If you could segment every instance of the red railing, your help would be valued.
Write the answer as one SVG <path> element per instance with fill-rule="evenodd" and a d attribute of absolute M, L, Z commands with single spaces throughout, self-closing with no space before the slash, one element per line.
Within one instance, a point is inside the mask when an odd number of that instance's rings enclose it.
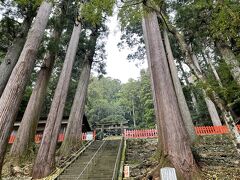
<path fill-rule="evenodd" d="M 197 135 L 206 135 L 223 134 L 228 133 L 228 129 L 227 126 L 198 126 L 200 127 L 195 127 L 195 131 Z M 124 133 L 124 137 L 127 138 L 156 138 L 157 136 L 157 130 L 155 129 L 149 129 L 147 130 L 125 130 Z M 238 130 L 240 131 L 240 125 L 237 125 Z"/>
<path fill-rule="evenodd" d="M 157 130 L 155 129 L 149 129 L 145 130 L 124 130 L 124 137 L 127 138 L 156 138 L 157 136 Z"/>
<path fill-rule="evenodd" d="M 40 143 L 42 139 L 42 134 L 36 134 L 35 137 L 35 141 L 36 143 Z M 60 133 L 58 137 L 58 142 L 62 142 L 64 139 L 64 133 Z M 10 144 L 12 144 L 14 142 L 15 138 L 15 134 L 13 134 L 10 136 L 9 143 Z M 82 140 L 85 141 L 87 136 L 87 133 L 82 133 Z M 93 131 L 93 139 L 95 139 L 96 135 L 96 131 Z"/>
<path fill-rule="evenodd" d="M 144 130 L 124 130 L 124 137 L 128 139 L 129 138 L 156 138 L 157 136 L 157 130 L 155 129 L 146 129 Z M 199 126 L 194 128 L 197 135 L 206 135 L 223 134 L 228 133 L 228 128 L 225 126 Z M 40 143 L 42 138 L 42 134 L 37 134 L 35 137 L 35 141 L 36 143 Z M 64 139 L 64 134 L 62 133 L 60 133 L 58 138 L 58 142 L 62 142 Z M 15 139 L 15 135 L 13 133 L 10 137 L 9 142 L 11 144 L 13 143 Z M 82 135 L 82 139 L 83 141 L 86 140 L 86 133 L 83 133 Z M 93 131 L 93 137 L 95 140 L 96 132 L 96 131 Z M 240 131 L 240 125 L 237 125 L 238 130 Z"/>

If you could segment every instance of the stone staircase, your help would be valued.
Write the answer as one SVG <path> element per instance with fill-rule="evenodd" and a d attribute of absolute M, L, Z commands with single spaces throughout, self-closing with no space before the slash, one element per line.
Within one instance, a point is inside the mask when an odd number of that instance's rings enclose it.
<path fill-rule="evenodd" d="M 120 143 L 120 140 L 108 140 L 104 141 L 96 141 L 92 143 L 82 155 L 63 172 L 58 178 L 60 180 L 78 180 L 76 179 L 83 180 L 97 180 L 95 179 L 104 180 L 112 180 L 112 178 L 114 171 L 115 164 L 117 156 Z M 92 160 L 90 164 L 90 162 L 91 158 Z"/>

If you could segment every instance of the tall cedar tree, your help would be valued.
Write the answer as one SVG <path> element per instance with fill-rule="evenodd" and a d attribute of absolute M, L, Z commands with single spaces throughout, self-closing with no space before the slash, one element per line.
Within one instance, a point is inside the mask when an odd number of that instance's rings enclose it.
<path fill-rule="evenodd" d="M 83 66 L 79 80 L 74 99 L 70 114 L 66 131 L 64 140 L 61 146 L 60 151 L 61 155 L 67 155 L 74 149 L 75 149 L 79 148 L 81 144 L 82 130 L 82 122 L 84 113 L 85 101 L 87 95 L 87 91 L 89 83 L 91 67 L 92 67 L 93 59 L 95 52 L 95 48 L 97 43 L 97 39 L 99 35 L 98 28 L 96 28 L 92 33 L 90 39 L 91 49 L 87 49 L 86 51 L 85 58 L 83 65 Z"/>
<path fill-rule="evenodd" d="M 189 109 L 184 95 L 183 92 L 180 81 L 179 81 L 177 69 L 175 64 L 173 55 L 168 36 L 167 30 L 165 28 L 163 32 L 164 39 L 164 43 L 166 51 L 167 57 L 168 62 L 172 78 L 176 94 L 180 110 L 185 126 L 189 136 L 191 140 L 193 143 L 196 137 L 195 131 L 193 123 Z"/>
<path fill-rule="evenodd" d="M 36 179 L 45 177 L 49 175 L 55 168 L 55 154 L 58 136 L 61 125 L 63 114 L 67 96 L 69 84 L 71 76 L 72 69 L 76 54 L 80 36 L 81 30 L 81 25 L 80 21 L 76 20 L 68 47 L 65 58 L 63 66 L 55 92 L 51 106 L 50 111 L 48 115 L 47 122 L 44 130 L 43 137 L 41 143 L 33 168 L 32 176 Z"/>
<path fill-rule="evenodd" d="M 150 70 L 151 74 L 153 95 L 154 95 L 155 111 L 158 127 L 159 128 L 160 150 L 161 166 L 170 165 L 174 166 L 177 170 L 182 178 L 187 179 L 193 179 L 196 174 L 197 168 L 191 149 L 189 140 L 188 135 L 185 129 L 175 93 L 174 87 L 168 65 L 166 55 L 163 44 L 159 27 L 157 16 L 155 12 L 148 12 L 144 17 L 143 23 L 144 37 L 145 42 L 147 51 L 147 57 Z"/>

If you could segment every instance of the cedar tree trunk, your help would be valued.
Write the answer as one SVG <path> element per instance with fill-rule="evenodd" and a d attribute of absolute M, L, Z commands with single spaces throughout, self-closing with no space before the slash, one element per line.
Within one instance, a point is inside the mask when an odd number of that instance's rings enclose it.
<path fill-rule="evenodd" d="M 143 25 L 144 35 L 145 42 L 148 53 L 148 62 L 151 74 L 153 86 L 153 90 L 154 98 L 156 98 L 155 103 L 157 119 L 159 123 L 160 132 L 159 136 L 160 136 L 161 157 L 165 162 L 169 163 L 175 167 L 179 173 L 179 175 L 185 179 L 192 179 L 197 170 L 197 168 L 191 149 L 189 140 L 188 135 L 185 129 L 174 88 L 174 87 L 169 69 L 167 60 L 162 40 L 158 22 L 157 17 L 155 13 L 147 13 L 144 17 Z M 160 165 L 166 165 L 163 161 Z"/>
<path fill-rule="evenodd" d="M 78 84 L 76 91 L 76 92 L 70 114 L 66 131 L 64 138 L 64 140 L 61 146 L 60 153 L 62 155 L 69 155 L 69 153 L 71 153 L 73 149 L 75 149 L 79 148 L 81 144 L 82 128 L 82 123 L 84 112 L 85 102 L 90 76 L 91 67 L 91 63 L 86 59 L 87 60 L 84 64 L 83 67 Z"/>
<path fill-rule="evenodd" d="M 54 97 L 52 102 L 45 129 L 43 135 L 42 141 L 33 167 L 32 175 L 34 179 L 42 178 L 48 176 L 55 168 L 55 154 L 58 136 L 61 125 L 64 109 L 65 104 L 70 80 L 71 76 L 72 69 L 76 54 L 80 36 L 81 30 L 81 23 L 76 21 L 73 30 L 70 41 L 68 47 L 64 62 L 60 77 L 55 91 Z"/>
<path fill-rule="evenodd" d="M 174 62 L 174 59 L 167 32 L 165 29 L 163 33 L 164 38 L 164 42 L 166 50 L 168 62 L 172 78 L 173 83 L 179 106 L 180 111 L 185 125 L 187 131 L 190 138 L 191 142 L 194 142 L 196 135 L 193 122 L 191 116 L 182 88 L 178 77 L 178 74 L 176 66 Z"/>

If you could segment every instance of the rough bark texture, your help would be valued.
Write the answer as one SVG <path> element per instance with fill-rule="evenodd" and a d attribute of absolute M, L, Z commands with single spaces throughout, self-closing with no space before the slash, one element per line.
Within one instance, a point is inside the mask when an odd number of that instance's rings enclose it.
<path fill-rule="evenodd" d="M 178 74 L 176 66 L 174 62 L 174 59 L 167 32 L 165 29 L 163 33 L 164 38 L 164 42 L 166 50 L 168 62 L 170 70 L 173 83 L 179 106 L 182 117 L 187 131 L 190 138 L 191 142 L 194 142 L 196 135 L 193 122 L 191 116 L 184 94 L 182 89 L 181 84 L 178 77 Z"/>
<path fill-rule="evenodd" d="M 14 40 L 12 44 L 8 49 L 7 53 L 3 61 L 0 66 L 0 98 L 2 94 L 10 76 L 14 67 L 15 67 L 26 40 L 26 37 L 29 29 L 31 25 L 32 18 L 28 19 L 27 18 L 23 21 L 21 29 L 21 31 L 17 36 L 15 40 Z"/>
<path fill-rule="evenodd" d="M 153 87 L 153 93 L 155 98 L 156 116 L 159 123 L 160 131 L 160 140 L 162 157 L 166 158 L 178 171 L 184 179 L 192 179 L 197 167 L 191 151 L 190 144 L 187 133 L 185 129 L 184 125 L 179 108 L 170 73 L 162 40 L 158 23 L 157 17 L 155 13 L 149 13 L 145 15 L 143 23 L 144 37 L 148 54 L 148 61 L 152 79 Z"/>
<path fill-rule="evenodd" d="M 41 178 L 48 176 L 55 168 L 55 154 L 58 136 L 61 125 L 62 118 L 68 90 L 73 65 L 79 41 L 81 30 L 81 25 L 78 21 L 74 26 L 72 34 L 67 51 L 65 58 L 63 67 L 55 92 L 53 100 L 51 106 L 43 136 L 39 150 L 34 164 L 33 169 L 32 175 L 34 179 Z"/>
<path fill-rule="evenodd" d="M 218 42 L 217 41 L 217 46 L 220 52 L 222 57 L 225 61 L 229 68 L 232 75 L 234 79 L 240 87 L 240 64 L 236 57 L 230 48 L 230 47 L 225 44 Z"/>
<path fill-rule="evenodd" d="M 97 26 L 96 28 L 92 33 L 90 39 L 91 45 L 93 46 L 89 49 L 91 50 L 86 50 L 85 59 L 83 66 L 82 72 L 81 72 L 79 80 L 78 85 L 71 110 L 68 122 L 67 131 L 66 129 L 65 137 L 60 149 L 60 154 L 63 155 L 67 155 L 73 151 L 71 150 L 78 149 L 81 144 L 82 128 L 82 123 L 84 112 L 85 104 L 85 100 L 87 95 L 87 91 L 89 83 L 91 68 L 98 38 L 100 34 L 98 31 L 99 29 Z"/>
<path fill-rule="evenodd" d="M 21 54 L 17 63 L 13 71 L 7 84 L 0 100 L 0 169 L 2 168 L 3 160 L 11 130 L 13 126 L 14 121 L 16 117 L 19 106 L 28 80 L 33 69 L 38 48 L 41 42 L 48 19 L 51 11 L 52 5 L 51 3 L 43 2 L 41 5 L 34 23 L 28 34 L 27 39 Z"/>
<path fill-rule="evenodd" d="M 84 64 L 80 77 L 73 103 L 70 114 L 66 131 L 65 135 L 64 140 L 61 146 L 60 153 L 62 155 L 67 155 L 72 152 L 73 149 L 77 149 L 81 145 L 82 127 L 82 122 L 84 113 L 85 101 L 90 77 L 91 65 L 88 60 Z"/>
<path fill-rule="evenodd" d="M 55 58 L 55 54 L 48 52 L 41 67 L 41 69 L 38 75 L 37 81 L 30 98 L 28 104 L 24 113 L 24 115 L 17 133 L 16 138 L 11 148 L 11 155 L 17 158 L 20 158 L 28 153 L 28 151 L 34 141 L 34 138 L 40 115 L 47 89 L 47 86 L 51 75 L 51 71 L 52 71 Z"/>
<path fill-rule="evenodd" d="M 56 56 L 57 51 L 58 47 L 47 51 L 40 70 L 37 77 L 36 84 L 33 90 L 27 106 L 22 120 L 16 136 L 16 138 L 11 148 L 10 155 L 15 158 L 19 160 L 29 153 L 28 152 L 32 150 L 32 146 L 34 142 L 34 139 L 38 123 L 43 106 L 44 99 L 46 95 L 48 83 L 50 79 Z M 57 47 L 62 32 L 62 28 L 55 28 L 52 34 L 52 38 Z M 62 13 L 59 17 L 59 24 L 64 23 L 64 18 L 65 12 L 63 7 L 62 9 Z M 63 4 L 63 0 L 62 2 L 61 4 Z"/>
<path fill-rule="evenodd" d="M 229 132 L 233 140 L 233 142 L 237 149 L 238 153 L 240 153 L 240 136 L 233 118 L 231 115 L 230 111 L 225 107 L 225 104 L 223 100 L 213 91 L 210 93 L 212 94 L 211 98 L 217 106 L 218 106 L 222 113 L 224 118 L 223 118 L 225 122 L 229 129 Z M 191 55 L 191 51 L 190 51 L 188 46 L 187 46 L 183 35 L 182 35 L 176 31 L 175 31 L 174 35 L 178 41 L 180 46 L 183 53 L 186 57 L 186 62 L 194 74 L 202 83 L 206 83 L 206 79 L 202 73 L 194 64 L 194 60 Z"/>

